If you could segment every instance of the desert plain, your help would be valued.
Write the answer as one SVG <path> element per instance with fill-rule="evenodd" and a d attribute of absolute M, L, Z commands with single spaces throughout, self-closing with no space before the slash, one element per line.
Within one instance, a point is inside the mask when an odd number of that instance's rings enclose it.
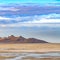
<path fill-rule="evenodd" d="M 7 54 L 12 53 L 34 53 L 43 54 L 49 52 L 56 52 L 60 53 L 60 43 L 20 43 L 18 44 L 0 44 L 0 54 L 3 53 L 9 53 Z M 60 57 L 53 57 L 41 58 L 37 58 L 29 56 L 27 57 L 23 57 L 22 60 L 60 60 Z M 11 57 L 12 59 L 12 60 L 16 60 L 18 59 L 13 59 L 13 58 L 17 57 L 15 56 L 0 56 L 0 60 L 3 60 L 8 59 L 9 60 Z"/>
<path fill-rule="evenodd" d="M 60 43 L 21 43 L 19 44 L 0 44 L 0 52 L 60 52 Z"/>

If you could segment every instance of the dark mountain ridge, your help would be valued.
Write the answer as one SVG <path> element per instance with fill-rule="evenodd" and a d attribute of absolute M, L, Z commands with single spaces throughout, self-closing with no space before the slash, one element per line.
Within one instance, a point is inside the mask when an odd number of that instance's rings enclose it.
<path fill-rule="evenodd" d="M 10 36 L 2 38 L 0 36 L 0 43 L 49 43 L 43 40 L 41 40 L 34 38 L 25 38 L 21 36 L 17 37 L 13 35 Z"/>

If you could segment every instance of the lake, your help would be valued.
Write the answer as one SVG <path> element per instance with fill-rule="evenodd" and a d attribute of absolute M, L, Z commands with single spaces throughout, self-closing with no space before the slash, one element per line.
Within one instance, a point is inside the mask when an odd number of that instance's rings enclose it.
<path fill-rule="evenodd" d="M 32 52 L 28 53 L 11 53 L 7 52 L 9 53 L 2 53 L 4 52 L 0 53 L 0 60 L 60 60 L 60 52 L 52 52 L 40 53 L 30 53 Z"/>

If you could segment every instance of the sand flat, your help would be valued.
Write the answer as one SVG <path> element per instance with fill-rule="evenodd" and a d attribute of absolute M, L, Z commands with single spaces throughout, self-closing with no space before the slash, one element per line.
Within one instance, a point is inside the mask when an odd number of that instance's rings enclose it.
<path fill-rule="evenodd" d="M 55 57 L 45 58 L 39 58 L 27 57 L 28 58 L 23 58 L 23 60 L 60 60 L 60 58 Z"/>
<path fill-rule="evenodd" d="M 53 51 L 57 52 L 55 51 L 60 52 L 60 43 L 39 43 L 41 44 L 37 43 L 32 43 L 34 44 L 30 43 L 22 43 L 24 44 L 21 43 L 19 44 L 0 44 L 0 52 L 55 52 Z"/>

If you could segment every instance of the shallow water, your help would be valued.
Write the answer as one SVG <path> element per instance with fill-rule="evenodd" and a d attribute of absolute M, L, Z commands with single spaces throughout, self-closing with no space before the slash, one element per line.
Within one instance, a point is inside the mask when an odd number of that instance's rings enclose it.
<path fill-rule="evenodd" d="M 54 58 L 56 57 L 59 58 L 60 57 L 60 52 L 50 52 L 50 53 L 0 53 L 0 57 L 2 56 L 3 58 L 0 58 L 1 60 L 24 60 L 24 57 L 27 60 L 26 58 L 30 59 L 31 60 L 32 58 L 37 58 L 37 59 L 39 58 L 40 60 L 41 58 L 50 58 L 51 56 L 52 58 L 54 57 Z M 31 56 L 31 59 L 30 59 Z M 6 58 L 5 58 L 6 57 Z M 28 57 L 29 57 L 29 58 Z"/>

